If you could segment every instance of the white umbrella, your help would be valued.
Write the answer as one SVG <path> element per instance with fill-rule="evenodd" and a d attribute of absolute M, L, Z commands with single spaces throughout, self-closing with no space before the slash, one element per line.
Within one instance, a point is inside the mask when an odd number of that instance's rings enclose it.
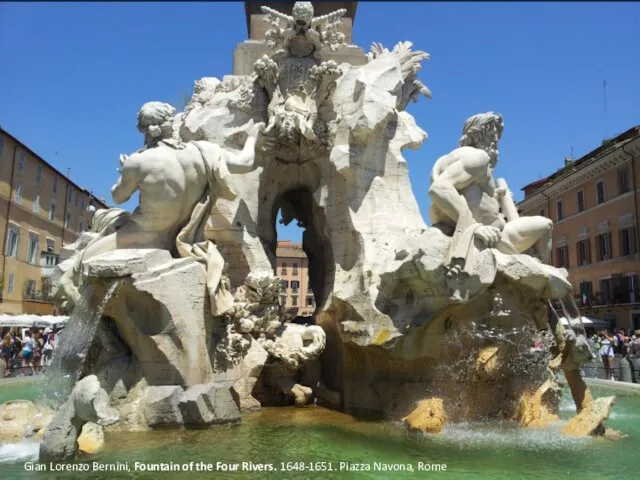
<path fill-rule="evenodd" d="M 65 326 L 69 318 L 68 316 L 41 315 L 25 314 L 14 315 L 0 314 L 0 327 L 38 328 L 60 328 Z"/>
<path fill-rule="evenodd" d="M 609 322 L 593 318 L 582 316 L 581 319 L 582 324 L 586 327 L 597 328 L 609 328 Z M 570 325 L 566 317 L 560 317 L 560 320 L 563 325 Z"/>

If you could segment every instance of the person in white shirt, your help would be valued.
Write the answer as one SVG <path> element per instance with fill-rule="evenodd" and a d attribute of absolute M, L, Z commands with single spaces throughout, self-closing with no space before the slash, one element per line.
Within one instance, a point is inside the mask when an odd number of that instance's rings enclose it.
<path fill-rule="evenodd" d="M 600 339 L 600 351 L 599 351 L 605 370 L 605 377 L 610 380 L 614 380 L 613 371 L 613 365 L 614 351 L 612 343 L 607 331 L 603 331 L 599 333 Z"/>

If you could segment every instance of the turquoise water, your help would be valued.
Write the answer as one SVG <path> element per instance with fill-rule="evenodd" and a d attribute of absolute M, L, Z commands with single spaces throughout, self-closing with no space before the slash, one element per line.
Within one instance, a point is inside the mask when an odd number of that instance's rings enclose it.
<path fill-rule="evenodd" d="M 123 478 L 135 479 L 176 478 L 272 478 L 276 479 L 325 478 L 391 478 L 404 479 L 429 477 L 455 479 L 544 479 L 567 478 L 592 479 L 637 479 L 636 460 L 640 445 L 640 396 L 629 393 L 617 393 L 618 399 L 608 425 L 630 435 L 617 443 L 599 439 L 570 439 L 559 435 L 560 426 L 543 430 L 523 430 L 508 424 L 496 425 L 468 424 L 448 425 L 443 435 L 410 434 L 397 422 L 359 422 L 346 415 L 320 408 L 272 408 L 244 416 L 242 426 L 198 430 L 107 434 L 107 451 L 80 463 L 91 469 L 92 463 L 129 465 L 130 472 L 106 473 L 97 471 L 66 473 L 25 471 L 25 462 L 37 458 L 37 444 L 0 446 L 0 479 Z M 212 464 L 211 472 L 154 472 L 134 471 L 135 462 L 153 464 L 173 462 L 180 465 L 191 461 Z M 27 382 L 10 385 L 0 384 L 0 399 L 35 397 L 37 388 Z M 271 465 L 280 471 L 272 473 L 242 471 L 242 462 Z M 567 392 L 561 403 L 563 419 L 573 415 L 572 402 Z M 414 469 L 400 472 L 374 471 L 375 463 Z M 430 464 L 447 465 L 446 471 L 417 471 L 420 461 L 426 469 Z M 363 464 L 373 471 L 347 471 L 344 463 Z M 238 463 L 238 472 L 221 471 L 217 462 L 227 465 Z M 591 389 L 596 396 L 610 395 L 612 391 L 605 389 Z M 302 472 L 301 467 L 324 470 L 330 468 L 334 471 Z"/>
<path fill-rule="evenodd" d="M 4 379 L 0 380 L 0 404 L 10 400 L 18 399 L 33 400 L 38 396 L 41 390 L 44 379 L 43 375 L 34 377 L 28 376 L 26 377 L 19 377 Z"/>

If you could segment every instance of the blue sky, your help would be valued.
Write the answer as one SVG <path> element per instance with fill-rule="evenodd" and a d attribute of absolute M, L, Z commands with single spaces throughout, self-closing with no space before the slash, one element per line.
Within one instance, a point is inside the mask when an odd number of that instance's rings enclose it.
<path fill-rule="evenodd" d="M 359 2 L 355 21 L 354 42 L 367 50 L 373 41 L 389 47 L 407 39 L 432 55 L 419 75 L 433 92 L 433 98 L 408 107 L 429 138 L 418 152 L 406 152 L 414 193 L 426 220 L 429 204 L 427 192 L 431 165 L 438 157 L 455 147 L 464 119 L 477 112 L 493 110 L 504 114 L 505 128 L 497 174 L 506 178 L 520 200 L 520 187 L 558 169 L 572 148 L 576 159 L 597 147 L 605 136 L 614 136 L 640 123 L 640 66 L 638 54 L 637 20 L 640 16 L 640 3 L 441 3 Z M 115 179 L 119 153 L 133 153 L 143 141 L 135 127 L 137 110 L 145 101 L 158 100 L 174 103 L 191 91 L 194 81 L 205 76 L 221 77 L 232 72 L 232 50 L 247 37 L 243 3 L 0 3 L 0 125 L 65 173 L 68 167 L 74 180 L 99 195 L 107 195 Z M 292 227 L 280 229 L 280 238 L 299 239 L 300 231 Z M 608 112 L 605 122 L 603 84 L 606 78 Z"/>

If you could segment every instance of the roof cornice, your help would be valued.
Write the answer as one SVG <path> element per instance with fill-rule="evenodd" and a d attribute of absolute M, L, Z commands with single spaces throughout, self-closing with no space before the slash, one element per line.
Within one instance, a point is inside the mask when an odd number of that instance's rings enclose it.
<path fill-rule="evenodd" d="M 605 152 L 601 155 L 589 161 L 575 170 L 568 172 L 557 179 L 549 182 L 547 186 L 542 187 L 538 190 L 518 203 L 518 208 L 524 210 L 530 210 L 540 206 L 546 205 L 549 198 L 555 198 L 580 185 L 592 179 L 599 177 L 605 172 L 618 167 L 628 161 L 630 157 L 624 150 L 635 157 L 640 155 L 640 137 L 637 137 L 620 144 L 617 148 Z"/>

